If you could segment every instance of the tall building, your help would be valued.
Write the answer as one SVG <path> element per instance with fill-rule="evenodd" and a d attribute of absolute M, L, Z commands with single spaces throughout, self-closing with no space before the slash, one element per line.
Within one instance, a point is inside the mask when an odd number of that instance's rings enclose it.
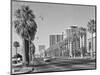
<path fill-rule="evenodd" d="M 63 40 L 63 35 L 50 35 L 50 46 L 54 45 Z"/>
<path fill-rule="evenodd" d="M 72 46 L 72 50 L 75 49 L 77 49 L 78 50 L 80 46 L 80 40 L 77 39 L 79 39 L 78 34 L 77 34 L 79 30 L 77 26 L 71 26 L 66 29 L 66 33 L 67 37 L 65 37 L 69 39 L 69 44 L 71 41 Z"/>

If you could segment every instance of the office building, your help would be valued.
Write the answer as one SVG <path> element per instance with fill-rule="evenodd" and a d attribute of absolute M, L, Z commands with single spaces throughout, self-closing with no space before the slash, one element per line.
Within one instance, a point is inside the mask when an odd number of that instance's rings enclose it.
<path fill-rule="evenodd" d="M 54 45 L 63 40 L 63 35 L 50 35 L 50 46 Z"/>

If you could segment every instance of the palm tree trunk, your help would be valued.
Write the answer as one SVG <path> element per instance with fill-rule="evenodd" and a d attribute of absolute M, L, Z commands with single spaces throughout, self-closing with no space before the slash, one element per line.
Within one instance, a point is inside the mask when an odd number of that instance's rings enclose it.
<path fill-rule="evenodd" d="M 17 46 L 16 48 L 16 56 L 17 56 Z M 17 61 L 17 57 L 16 57 L 16 61 Z"/>
<path fill-rule="evenodd" d="M 29 41 L 25 39 L 23 39 L 23 47 L 24 51 L 23 54 L 24 52 L 24 57 L 23 62 L 24 60 L 25 65 L 29 65 Z"/>
<path fill-rule="evenodd" d="M 70 55 L 72 58 L 72 43 L 70 41 L 69 44 Z"/>
<path fill-rule="evenodd" d="M 31 44 L 31 40 L 29 40 L 29 64 L 31 64 L 32 59 L 31 50 L 30 46 Z"/>
<path fill-rule="evenodd" d="M 80 45 L 81 57 L 83 57 L 82 50 L 82 44 L 83 44 L 82 40 L 82 36 L 80 36 Z"/>
<path fill-rule="evenodd" d="M 16 48 L 16 56 L 17 54 L 17 46 Z"/>
<path fill-rule="evenodd" d="M 83 57 L 83 36 L 81 39 L 81 57 Z"/>
<path fill-rule="evenodd" d="M 23 62 L 26 66 L 26 59 L 25 48 L 25 43 L 24 39 L 22 39 L 23 45 Z"/>
<path fill-rule="evenodd" d="M 91 40 L 92 44 L 91 55 L 92 58 L 93 56 L 93 32 L 92 34 L 92 42 Z"/>

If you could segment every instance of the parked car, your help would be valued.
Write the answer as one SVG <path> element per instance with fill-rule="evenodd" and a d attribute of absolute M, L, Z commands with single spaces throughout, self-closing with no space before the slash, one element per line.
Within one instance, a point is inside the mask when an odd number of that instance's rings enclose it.
<path fill-rule="evenodd" d="M 13 57 L 12 58 L 12 66 L 15 67 L 22 66 L 23 64 L 22 60 L 22 56 L 19 54 L 18 54 Z"/>

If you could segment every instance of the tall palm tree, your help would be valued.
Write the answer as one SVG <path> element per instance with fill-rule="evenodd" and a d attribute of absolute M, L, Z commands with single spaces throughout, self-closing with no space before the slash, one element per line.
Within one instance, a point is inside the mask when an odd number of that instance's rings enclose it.
<path fill-rule="evenodd" d="M 88 23 L 87 25 L 88 29 L 88 30 L 91 34 L 92 38 L 92 47 L 91 45 L 92 49 L 91 52 L 91 56 L 93 56 L 93 33 L 97 32 L 96 31 L 96 21 L 93 19 L 91 19 Z"/>
<path fill-rule="evenodd" d="M 77 45 L 78 40 L 79 42 L 79 38 L 78 31 L 75 31 L 73 35 L 72 42 L 74 46 L 74 51 L 73 52 L 75 58 L 76 56 L 76 51 L 78 50 Z"/>
<path fill-rule="evenodd" d="M 21 36 L 23 40 L 23 46 L 25 47 L 23 47 L 25 51 L 25 63 L 26 61 L 29 65 L 29 48 L 30 50 L 29 45 L 32 40 L 34 40 L 34 37 L 37 30 L 37 25 L 35 21 L 35 16 L 32 11 L 29 7 L 30 6 L 24 6 L 26 5 L 22 6 L 20 7 L 22 8 L 18 8 L 15 13 L 15 17 L 14 26 L 17 33 L 17 34 Z"/>
<path fill-rule="evenodd" d="M 83 36 L 85 35 L 86 31 L 86 29 L 82 27 L 79 28 L 79 33 L 81 44 L 81 57 L 83 57 L 83 42 L 82 38 L 85 38 Z"/>

